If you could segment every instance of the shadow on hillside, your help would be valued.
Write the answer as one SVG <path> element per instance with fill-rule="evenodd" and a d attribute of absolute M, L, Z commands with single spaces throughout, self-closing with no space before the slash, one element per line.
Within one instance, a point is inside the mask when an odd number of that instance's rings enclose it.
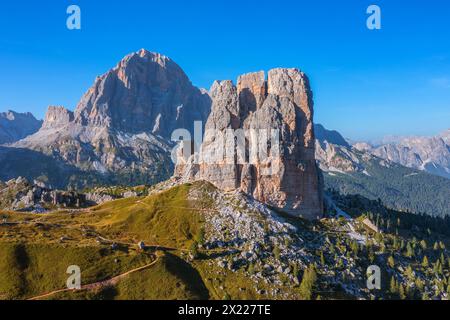
<path fill-rule="evenodd" d="M 66 164 L 52 157 L 39 152 L 27 149 L 0 146 L 0 180 L 7 181 L 21 176 L 31 181 L 38 178 L 47 178 L 49 184 L 56 188 L 65 188 L 70 182 L 71 177 L 76 175 L 89 177 L 88 173 L 83 172 L 74 166 Z"/>
<path fill-rule="evenodd" d="M 198 296 L 200 300 L 205 300 L 209 299 L 209 294 L 208 290 L 205 285 L 202 278 L 197 270 L 195 269 L 189 264 L 182 259 L 176 256 L 166 252 L 166 259 L 165 261 L 167 270 L 171 273 L 180 278 L 186 285 L 188 290 L 194 293 Z"/>

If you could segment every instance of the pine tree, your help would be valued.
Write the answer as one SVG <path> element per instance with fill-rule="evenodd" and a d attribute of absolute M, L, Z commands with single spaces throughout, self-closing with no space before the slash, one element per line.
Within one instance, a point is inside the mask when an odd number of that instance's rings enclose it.
<path fill-rule="evenodd" d="M 293 266 L 293 276 L 298 279 L 299 273 L 299 266 L 297 262 L 295 262 Z"/>
<path fill-rule="evenodd" d="M 406 256 L 410 258 L 414 256 L 414 251 L 412 247 L 410 242 L 408 242 L 406 246 Z"/>
<path fill-rule="evenodd" d="M 440 266 L 440 262 L 438 259 L 433 265 L 433 272 L 437 274 L 439 274 Z"/>
<path fill-rule="evenodd" d="M 417 288 L 419 292 L 423 292 L 424 290 L 424 285 L 423 281 L 419 278 L 417 278 L 415 282 Z"/>
<path fill-rule="evenodd" d="M 305 300 L 312 300 L 314 286 L 316 281 L 317 281 L 317 275 L 315 269 L 313 265 L 310 265 L 305 271 L 303 277 L 300 287 L 300 293 L 301 297 Z"/>
<path fill-rule="evenodd" d="M 422 263 L 422 267 L 424 268 L 428 268 L 429 264 L 429 262 L 427 256 L 424 256 Z"/>
<path fill-rule="evenodd" d="M 398 238 L 396 237 L 394 237 L 393 244 L 393 248 L 394 250 L 398 250 L 399 248 Z"/>
<path fill-rule="evenodd" d="M 352 241 L 351 245 L 351 249 L 353 253 L 355 258 L 358 256 L 359 246 L 358 248 L 358 243 L 356 241 Z"/>
<path fill-rule="evenodd" d="M 326 264 L 323 251 L 320 252 L 320 257 L 321 265 L 324 266 Z"/>
<path fill-rule="evenodd" d="M 397 283 L 394 277 L 392 275 L 390 283 L 390 293 L 394 295 L 398 293 L 398 288 Z"/>
<path fill-rule="evenodd" d="M 337 262 L 336 268 L 337 266 L 337 269 L 342 269 L 344 265 L 343 262 L 343 261 L 339 256 Z"/>
<path fill-rule="evenodd" d="M 276 247 L 273 250 L 273 252 L 275 259 L 279 261 L 281 256 L 281 254 L 280 250 L 278 246 L 274 246 Z"/>
<path fill-rule="evenodd" d="M 255 268 L 253 263 L 250 263 L 248 267 L 248 270 L 247 270 L 249 274 L 253 275 L 255 272 Z"/>
<path fill-rule="evenodd" d="M 423 250 L 426 250 L 427 248 L 427 244 L 425 240 L 421 240 L 420 245 Z"/>
<path fill-rule="evenodd" d="M 439 250 L 439 246 L 438 242 L 435 242 L 434 247 L 433 245 L 433 249 L 436 251 Z"/>

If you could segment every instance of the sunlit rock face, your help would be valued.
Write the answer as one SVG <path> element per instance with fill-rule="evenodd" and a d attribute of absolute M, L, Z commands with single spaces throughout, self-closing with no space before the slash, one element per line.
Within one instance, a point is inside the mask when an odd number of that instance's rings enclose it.
<path fill-rule="evenodd" d="M 122 59 L 117 66 L 102 76 L 97 78 L 94 84 L 84 95 L 78 105 L 75 112 L 75 122 L 86 125 L 105 126 L 121 131 L 134 133 L 147 132 L 166 138 L 170 138 L 171 133 L 178 128 L 192 129 L 195 120 L 202 121 L 206 120 L 210 109 L 210 100 L 208 95 L 192 85 L 184 71 L 174 62 L 169 58 L 160 54 L 147 51 L 143 49 Z"/>

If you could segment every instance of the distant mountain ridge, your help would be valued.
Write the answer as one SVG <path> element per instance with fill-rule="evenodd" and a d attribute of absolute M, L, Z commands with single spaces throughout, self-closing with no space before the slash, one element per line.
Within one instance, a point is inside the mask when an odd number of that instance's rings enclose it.
<path fill-rule="evenodd" d="M 324 140 L 318 140 L 316 144 L 316 158 L 324 175 L 325 188 L 335 190 L 345 195 L 360 195 L 372 200 L 380 200 L 388 207 L 402 211 L 410 211 L 416 213 L 424 213 L 435 216 L 443 216 L 450 215 L 450 200 L 448 196 L 450 188 L 450 180 L 439 176 L 404 166 L 393 161 L 384 159 L 373 154 L 370 144 L 358 144 L 358 148 L 341 144 L 334 144 Z M 334 130 L 333 135 L 337 141 L 342 141 L 342 136 Z M 321 137 L 327 137 L 330 133 L 325 132 Z"/>
<path fill-rule="evenodd" d="M 0 144 L 11 143 L 15 142 L 28 136 L 38 131 L 42 124 L 42 121 L 38 120 L 29 112 L 25 113 L 19 113 L 9 110 L 9 111 L 0 113 Z"/>
<path fill-rule="evenodd" d="M 378 157 L 398 163 L 407 167 L 416 169 L 444 177 L 450 179 L 450 129 L 441 134 L 433 137 L 410 137 L 394 138 L 387 140 L 390 142 L 375 146 L 365 143 L 357 143 L 353 145 L 357 149 L 369 152 Z"/>

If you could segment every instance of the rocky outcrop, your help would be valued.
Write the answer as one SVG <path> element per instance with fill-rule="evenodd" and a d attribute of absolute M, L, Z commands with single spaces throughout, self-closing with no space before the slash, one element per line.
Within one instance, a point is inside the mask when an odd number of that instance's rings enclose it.
<path fill-rule="evenodd" d="M 43 125 L 43 129 L 56 128 L 63 127 L 67 125 L 74 120 L 74 115 L 73 113 L 62 106 L 49 106 L 47 113 L 46 113 Z"/>
<path fill-rule="evenodd" d="M 75 192 L 61 191 L 51 189 L 41 182 L 35 181 L 34 183 L 30 183 L 24 178 L 20 177 L 16 179 L 13 179 L 5 183 L 0 183 L 0 209 L 7 210 L 42 213 L 49 209 L 62 208 L 79 208 L 88 206 L 92 204 L 87 200 L 85 195 Z"/>
<path fill-rule="evenodd" d="M 38 120 L 30 113 L 17 113 L 13 111 L 9 111 L 0 113 L 0 144 L 11 143 L 15 142 L 24 138 L 38 131 L 42 124 L 42 121 Z"/>
<path fill-rule="evenodd" d="M 179 149 L 179 157 L 175 174 L 183 180 L 207 180 L 224 191 L 240 190 L 262 202 L 282 210 L 292 215 L 313 219 L 322 216 L 322 187 L 320 173 L 316 165 L 314 153 L 313 106 L 312 95 L 306 75 L 297 69 L 274 69 L 269 72 L 267 82 L 263 72 L 247 74 L 239 78 L 237 87 L 230 81 L 214 82 L 210 92 L 213 103 L 211 113 L 206 124 L 203 142 L 199 152 L 193 155 L 183 154 L 184 148 Z"/>

